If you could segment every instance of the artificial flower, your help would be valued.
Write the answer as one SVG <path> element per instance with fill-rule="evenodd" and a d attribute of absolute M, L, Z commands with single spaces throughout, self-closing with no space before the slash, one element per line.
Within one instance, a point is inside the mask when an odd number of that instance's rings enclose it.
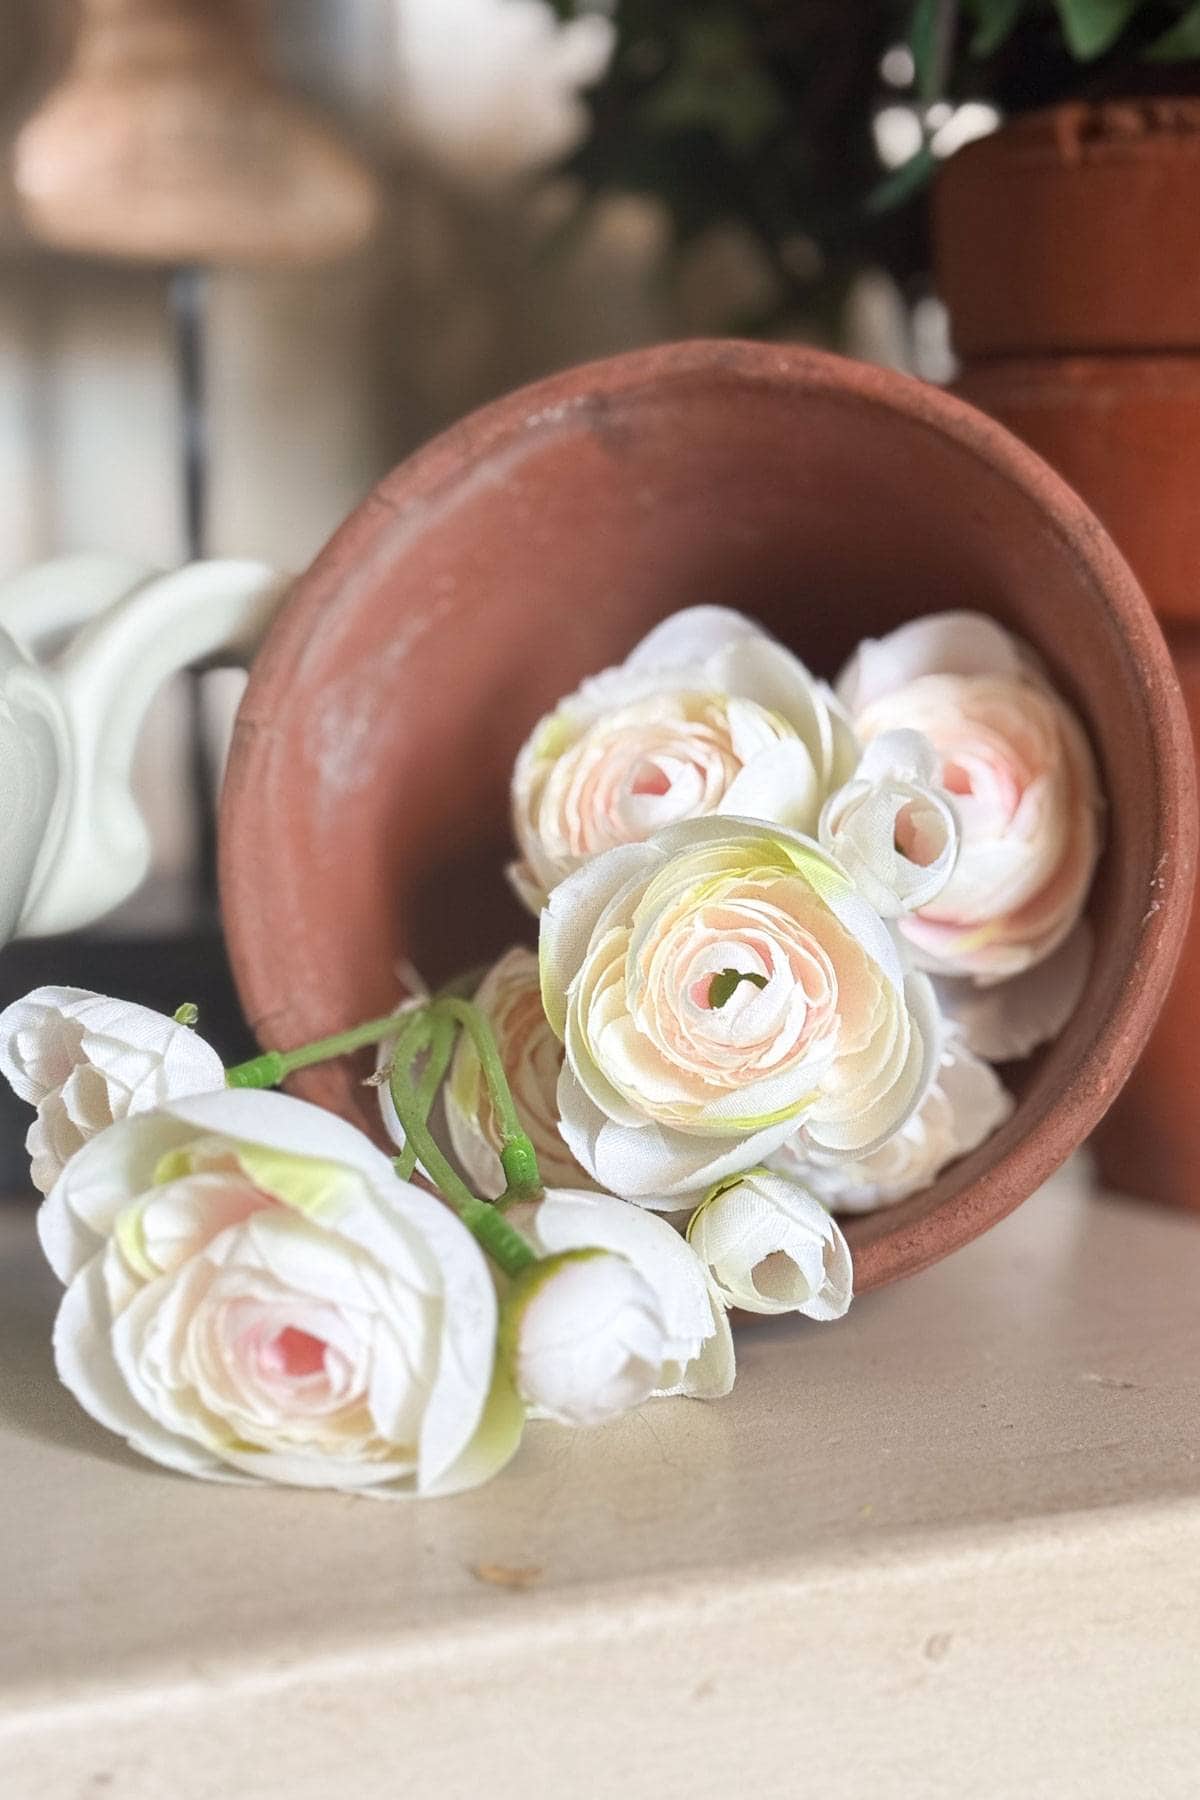
<path fill-rule="evenodd" d="M 644 841 L 671 823 L 712 814 L 754 816 L 814 833 L 822 803 L 852 772 L 860 754 L 855 736 L 828 686 L 813 677 L 799 660 L 751 621 L 724 608 L 698 607 L 678 613 L 655 629 L 620 666 L 592 677 L 537 724 L 518 757 L 512 784 L 513 823 L 522 858 L 509 872 L 515 887 L 535 911 L 558 882 L 596 855 L 623 843 Z"/>
<path fill-rule="evenodd" d="M 592 861 L 555 889 L 541 918 L 540 959 L 544 1006 L 566 1049 L 558 1096 L 563 1135 L 573 1155 L 605 1190 L 667 1211 L 678 1196 L 708 1187 L 761 1162 L 799 1129 L 816 1148 L 850 1159 L 869 1155 L 898 1130 L 920 1100 L 937 1050 L 937 1011 L 928 981 L 906 971 L 890 932 L 834 858 L 800 834 L 751 820 L 709 818 L 673 826 L 646 844 L 621 846 Z"/>
<path fill-rule="evenodd" d="M 0 1012 L 0 1070 L 20 1098 L 38 1109 L 26 1140 L 34 1186 L 47 1194 L 72 1156 L 91 1138 L 115 1121 L 150 1110 L 181 1096 L 219 1089 L 225 1084 L 221 1058 L 195 1031 L 149 1008 L 72 987 L 44 986 L 33 991 Z"/>
<path fill-rule="evenodd" d="M 641 1287 L 610 1271 L 603 1282 L 581 1282 L 577 1276 L 540 1285 L 536 1272 L 529 1277 L 538 1310 L 522 1346 L 518 1377 L 529 1397 L 556 1395 L 559 1417 L 573 1411 L 576 1423 L 604 1397 L 608 1406 L 638 1404 L 631 1396 L 648 1380 L 647 1393 L 717 1399 L 731 1390 L 735 1373 L 733 1342 L 725 1310 L 707 1279 L 701 1261 L 666 1220 L 606 1193 L 548 1189 L 541 1200 L 512 1206 L 506 1214 L 546 1258 L 560 1259 L 575 1251 L 603 1252 L 624 1260 L 652 1297 L 661 1335 L 657 1350 L 653 1348 L 652 1312 Z"/>
<path fill-rule="evenodd" d="M 799 1313 L 824 1322 L 842 1317 L 849 1308 L 854 1288 L 850 1250 L 838 1225 L 817 1199 L 795 1180 L 766 1168 L 756 1168 L 717 1187 L 692 1215 L 686 1235 L 726 1305 L 761 1314 Z"/>
<path fill-rule="evenodd" d="M 956 869 L 937 898 L 899 925 L 921 967 L 946 976 L 967 976 L 984 983 L 1004 980 L 1046 960 L 1073 930 L 1085 904 L 1100 849 L 1100 793 L 1093 754 L 1077 717 L 1051 687 L 1029 650 L 992 620 L 970 613 L 946 613 L 911 622 L 882 640 L 864 642 L 839 681 L 838 691 L 865 742 L 903 726 L 920 732 L 933 744 L 939 759 L 939 782 L 952 798 L 961 833 Z"/>
<path fill-rule="evenodd" d="M 628 1259 L 602 1250 L 582 1249 L 539 1261 L 517 1280 L 507 1299 L 502 1339 L 515 1389 L 523 1402 L 541 1416 L 565 1425 L 595 1427 L 643 1403 L 655 1392 L 666 1357 L 666 1327 L 653 1289 Z"/>
<path fill-rule="evenodd" d="M 869 744 L 852 779 L 825 802 L 819 822 L 819 838 L 854 879 L 861 893 L 884 918 L 893 918 L 929 905 L 947 885 L 956 864 L 958 836 L 954 811 L 938 785 L 938 759 L 931 744 L 916 731 L 896 730 L 884 733 Z"/>
<path fill-rule="evenodd" d="M 491 1025 L 518 1114 L 534 1146 L 543 1180 L 549 1186 L 573 1188 L 589 1186 L 588 1178 L 569 1152 L 558 1129 L 557 1087 L 563 1060 L 562 1046 L 546 1019 L 541 997 L 537 954 L 524 947 L 512 947 L 486 973 L 472 999 Z M 460 1165 L 476 1192 L 491 1199 L 503 1194 L 506 1185 L 500 1162 L 501 1137 L 476 1049 L 468 1033 L 459 1038 L 444 1095 L 448 1134 Z"/>
<path fill-rule="evenodd" d="M 929 1187 L 949 1164 L 964 1156 L 988 1139 L 1012 1114 L 1014 1101 L 990 1066 L 973 1053 L 955 1029 L 946 1033 L 937 1071 L 918 1109 L 896 1134 L 871 1155 L 850 1163 L 817 1154 L 798 1136 L 770 1157 L 771 1167 L 799 1181 L 829 1207 L 841 1213 L 862 1213 L 893 1204 Z"/>
<path fill-rule="evenodd" d="M 39 1233 L 48 1261 L 67 1288 L 54 1329 L 58 1375 L 89 1413 L 142 1454 L 172 1468 L 215 1479 L 252 1479 L 389 1494 L 443 1494 L 476 1485 L 504 1465 L 519 1441 L 524 1414 L 496 1360 L 497 1300 L 487 1262 L 471 1234 L 441 1202 L 397 1177 L 387 1159 L 350 1125 L 325 1111 L 278 1093 L 227 1090 L 180 1100 L 110 1126 L 74 1155 L 39 1212 Z"/>

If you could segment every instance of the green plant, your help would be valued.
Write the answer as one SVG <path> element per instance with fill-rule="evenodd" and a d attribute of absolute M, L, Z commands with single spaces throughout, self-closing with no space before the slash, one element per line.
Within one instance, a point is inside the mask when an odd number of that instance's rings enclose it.
<path fill-rule="evenodd" d="M 886 267 L 903 283 L 927 268 L 923 190 L 935 163 L 938 107 L 984 99 L 1004 115 L 1072 97 L 1094 98 L 1192 83 L 1197 72 L 1179 67 L 1200 57 L 1200 0 L 867 0 L 615 0 L 617 44 L 607 75 L 590 94 L 591 129 L 567 167 L 592 192 L 619 190 L 655 195 L 668 209 L 680 247 L 721 221 L 736 220 L 753 233 L 775 271 L 781 300 L 768 318 L 738 321 L 742 328 L 775 327 L 793 310 L 833 309 L 849 278 L 866 263 Z M 875 140 L 875 118 L 887 103 L 910 107 L 921 132 L 920 148 L 900 168 L 884 169 Z M 908 46 L 910 81 L 884 80 L 885 57 Z M 586 10 L 596 0 L 551 0 L 564 18 Z"/>

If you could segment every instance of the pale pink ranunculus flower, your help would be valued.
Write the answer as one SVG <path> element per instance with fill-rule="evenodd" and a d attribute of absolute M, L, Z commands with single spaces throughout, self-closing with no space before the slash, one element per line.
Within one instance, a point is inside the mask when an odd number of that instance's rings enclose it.
<path fill-rule="evenodd" d="M 956 868 L 939 895 L 899 925 L 919 965 L 931 973 L 988 983 L 1002 981 L 1047 960 L 1071 933 L 1084 909 L 1100 850 L 1102 802 L 1094 757 L 1078 717 L 1050 685 L 1031 651 L 990 619 L 970 613 L 946 613 L 911 622 L 882 640 L 864 642 L 839 680 L 838 690 L 864 742 L 900 728 L 921 732 L 939 756 L 939 779 L 957 814 L 960 842 Z"/>
<path fill-rule="evenodd" d="M 797 1130 L 828 1153 L 850 1159 L 869 1154 L 902 1126 L 925 1088 L 940 1029 L 927 978 L 906 969 L 891 933 L 835 859 L 804 836 L 756 820 L 711 818 L 683 822 L 644 844 L 621 846 L 590 862 L 554 890 L 541 918 L 540 963 L 546 1016 L 564 1041 L 565 1061 L 558 1094 L 563 1134 L 574 1156 L 604 1190 L 668 1212 L 690 1195 L 759 1163 Z"/>
<path fill-rule="evenodd" d="M 180 1099 L 108 1126 L 73 1156 L 38 1213 L 39 1236 L 50 1264 L 66 1287 L 53 1334 L 58 1375 L 91 1416 L 143 1455 L 176 1470 L 212 1479 L 252 1480 L 397 1495 L 446 1493 L 477 1485 L 507 1462 L 519 1443 L 524 1414 L 496 1358 L 498 1304 L 490 1267 L 470 1232 L 438 1199 L 397 1177 L 388 1159 L 356 1129 L 328 1112 L 280 1093 L 228 1090 Z"/>
<path fill-rule="evenodd" d="M 559 882 L 590 858 L 621 844 L 643 841 L 671 823 L 713 814 L 759 817 L 814 834 L 824 799 L 849 778 L 859 758 L 858 743 L 828 685 L 815 679 L 797 658 L 751 621 L 725 608 L 699 607 L 679 612 L 654 630 L 621 665 L 589 679 L 537 724 L 518 756 L 512 783 L 512 817 L 521 856 L 509 871 L 516 890 L 535 911 Z"/>
<path fill-rule="evenodd" d="M 563 1062 L 563 1048 L 544 1014 L 536 952 L 516 946 L 500 957 L 484 976 L 473 998 L 491 1025 L 519 1117 L 532 1142 L 545 1185 L 557 1188 L 587 1188 L 590 1178 L 570 1154 L 559 1130 L 557 1088 Z M 450 1141 L 461 1166 L 477 1193 L 491 1199 L 503 1194 L 506 1184 L 500 1160 L 501 1140 L 480 1062 L 468 1033 L 460 1036 L 443 1094 Z"/>

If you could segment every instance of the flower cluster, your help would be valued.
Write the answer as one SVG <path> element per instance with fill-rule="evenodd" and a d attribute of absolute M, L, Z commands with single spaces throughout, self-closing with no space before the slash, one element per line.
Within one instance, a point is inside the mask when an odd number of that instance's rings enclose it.
<path fill-rule="evenodd" d="M 41 988 L 0 1014 L 0 1069 L 37 1114 L 28 1138 L 44 1251 L 66 1289 L 54 1332 L 58 1373 L 91 1414 L 149 1458 L 195 1475 L 395 1494 L 447 1494 L 485 1480 L 512 1456 L 530 1419 L 593 1427 L 660 1394 L 719 1398 L 735 1381 L 730 1311 L 840 1319 L 853 1299 L 852 1253 L 836 1218 L 911 1198 L 1004 1125 L 1013 1103 L 992 1065 L 1023 1056 L 1063 1028 L 1087 978 L 1085 904 L 1101 846 L 1101 797 L 1083 728 L 1026 647 L 981 615 L 937 614 L 863 646 L 831 687 L 747 618 L 706 606 L 667 619 L 619 667 L 591 677 L 533 729 L 513 771 L 514 887 L 540 917 L 538 951 L 515 946 L 473 982 L 406 1002 L 390 1017 L 228 1070 L 188 1023 L 75 989 Z M 375 1043 L 387 1156 L 354 1126 L 273 1089 L 296 1067 Z"/>

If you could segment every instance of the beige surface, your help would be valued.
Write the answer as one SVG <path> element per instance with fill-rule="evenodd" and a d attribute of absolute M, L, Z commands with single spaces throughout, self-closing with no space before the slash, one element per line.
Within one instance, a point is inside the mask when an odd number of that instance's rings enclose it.
<path fill-rule="evenodd" d="M 51 1383 L 46 1346 L 54 1285 L 39 1267 L 27 1212 L 0 1214 L 0 1451 L 7 1527 L 0 1535 L 0 1791 L 7 1800 L 198 1800 L 285 1795 L 290 1800 L 508 1800 L 508 1795 L 948 1800 L 1166 1800 L 1200 1793 L 1200 1222 L 1082 1196 L 1069 1179 L 1045 1191 L 987 1239 L 915 1281 L 865 1301 L 838 1327 L 762 1327 L 741 1335 L 739 1388 L 723 1405 L 669 1402 L 595 1436 L 533 1429 L 518 1463 L 486 1491 L 411 1508 L 296 1493 L 210 1489 L 136 1464 L 85 1422 Z M 481 1581 L 478 1566 L 539 1572 L 524 1589 Z"/>

